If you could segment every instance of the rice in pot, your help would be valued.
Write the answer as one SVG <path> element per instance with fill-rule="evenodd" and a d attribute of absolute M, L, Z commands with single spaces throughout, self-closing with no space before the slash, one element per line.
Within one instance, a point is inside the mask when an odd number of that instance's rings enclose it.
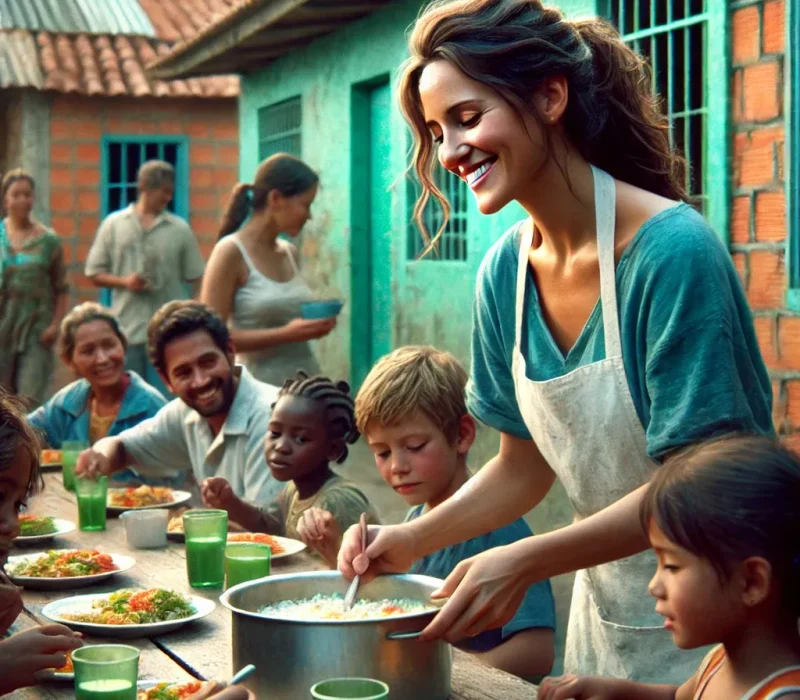
<path fill-rule="evenodd" d="M 309 621 L 341 620 L 346 621 L 389 618 L 396 616 L 429 612 L 438 609 L 434 605 L 411 599 L 392 599 L 370 600 L 358 599 L 349 611 L 344 611 L 344 598 L 340 595 L 326 595 L 318 594 L 310 598 L 282 601 L 262 607 L 259 612 L 264 615 L 276 618 Z"/>

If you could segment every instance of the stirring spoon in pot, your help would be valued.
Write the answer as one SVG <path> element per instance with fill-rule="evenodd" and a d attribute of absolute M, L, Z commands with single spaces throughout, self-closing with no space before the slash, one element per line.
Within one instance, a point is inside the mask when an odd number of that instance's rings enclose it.
<path fill-rule="evenodd" d="M 347 611 L 351 610 L 355 601 L 360 581 L 360 576 L 356 575 L 352 581 L 346 593 L 344 601 L 344 610 Z M 368 531 L 367 526 L 367 517 L 366 513 L 362 513 L 360 518 L 359 525 L 361 537 L 361 556 L 366 552 Z"/>

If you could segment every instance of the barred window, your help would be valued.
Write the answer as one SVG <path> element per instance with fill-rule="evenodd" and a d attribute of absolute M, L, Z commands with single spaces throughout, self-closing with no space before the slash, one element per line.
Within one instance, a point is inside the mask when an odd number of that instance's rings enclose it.
<path fill-rule="evenodd" d="M 258 114 L 259 160 L 263 160 L 276 153 L 285 152 L 300 158 L 302 154 L 301 132 L 302 128 L 302 111 L 301 98 L 297 97 L 282 102 L 260 108 Z"/>
<path fill-rule="evenodd" d="M 468 231 L 468 187 L 465 181 L 453 173 L 437 165 L 435 176 L 437 185 L 447 198 L 451 206 L 450 217 L 436 247 L 424 260 L 443 261 L 466 261 L 468 253 L 467 235 Z M 407 235 L 407 258 L 414 261 L 425 248 L 425 244 L 420 231 L 413 217 L 414 206 L 421 192 L 421 186 L 413 173 L 407 188 L 407 217 L 409 221 Z M 442 225 L 443 213 L 437 201 L 431 198 L 427 204 L 424 214 L 424 220 L 429 232 L 433 237 Z"/>

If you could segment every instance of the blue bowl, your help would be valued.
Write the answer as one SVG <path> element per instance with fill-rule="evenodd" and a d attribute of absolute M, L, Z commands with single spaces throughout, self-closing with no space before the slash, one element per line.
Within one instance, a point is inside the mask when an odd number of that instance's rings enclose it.
<path fill-rule="evenodd" d="M 343 302 L 336 300 L 327 300 L 325 301 L 316 301 L 303 303 L 301 306 L 301 313 L 303 318 L 308 320 L 325 319 L 337 316 L 340 312 L 343 306 Z"/>

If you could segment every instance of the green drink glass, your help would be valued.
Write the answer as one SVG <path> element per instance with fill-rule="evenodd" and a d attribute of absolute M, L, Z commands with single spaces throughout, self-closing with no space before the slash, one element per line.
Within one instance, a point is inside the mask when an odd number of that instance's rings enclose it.
<path fill-rule="evenodd" d="M 106 516 L 108 481 L 107 476 L 99 476 L 95 478 L 75 478 L 75 489 L 77 498 L 80 530 L 85 531 L 98 531 L 106 529 Z"/>
<path fill-rule="evenodd" d="M 75 491 L 75 468 L 78 457 L 82 452 L 90 447 L 89 443 L 85 441 L 62 441 L 62 470 L 63 484 L 65 489 L 71 491 Z"/>
<path fill-rule="evenodd" d="M 311 697 L 317 700 L 382 700 L 389 697 L 389 686 L 380 681 L 362 678 L 340 678 L 320 682 L 311 687 Z"/>
<path fill-rule="evenodd" d="M 186 511 L 183 515 L 186 551 L 187 572 L 190 586 L 196 588 L 223 587 L 225 574 L 225 550 L 227 534 L 227 512 L 223 510 L 204 509 Z"/>
<path fill-rule="evenodd" d="M 138 669 L 140 650 L 133 646 L 109 644 L 107 645 L 84 646 L 72 652 L 75 678 L 75 700 L 136 700 L 137 690 Z"/>
<path fill-rule="evenodd" d="M 265 577 L 270 575 L 271 567 L 271 550 L 268 545 L 259 543 L 231 543 L 226 546 L 225 552 L 226 574 L 226 587 L 230 588 L 238 584 Z"/>

